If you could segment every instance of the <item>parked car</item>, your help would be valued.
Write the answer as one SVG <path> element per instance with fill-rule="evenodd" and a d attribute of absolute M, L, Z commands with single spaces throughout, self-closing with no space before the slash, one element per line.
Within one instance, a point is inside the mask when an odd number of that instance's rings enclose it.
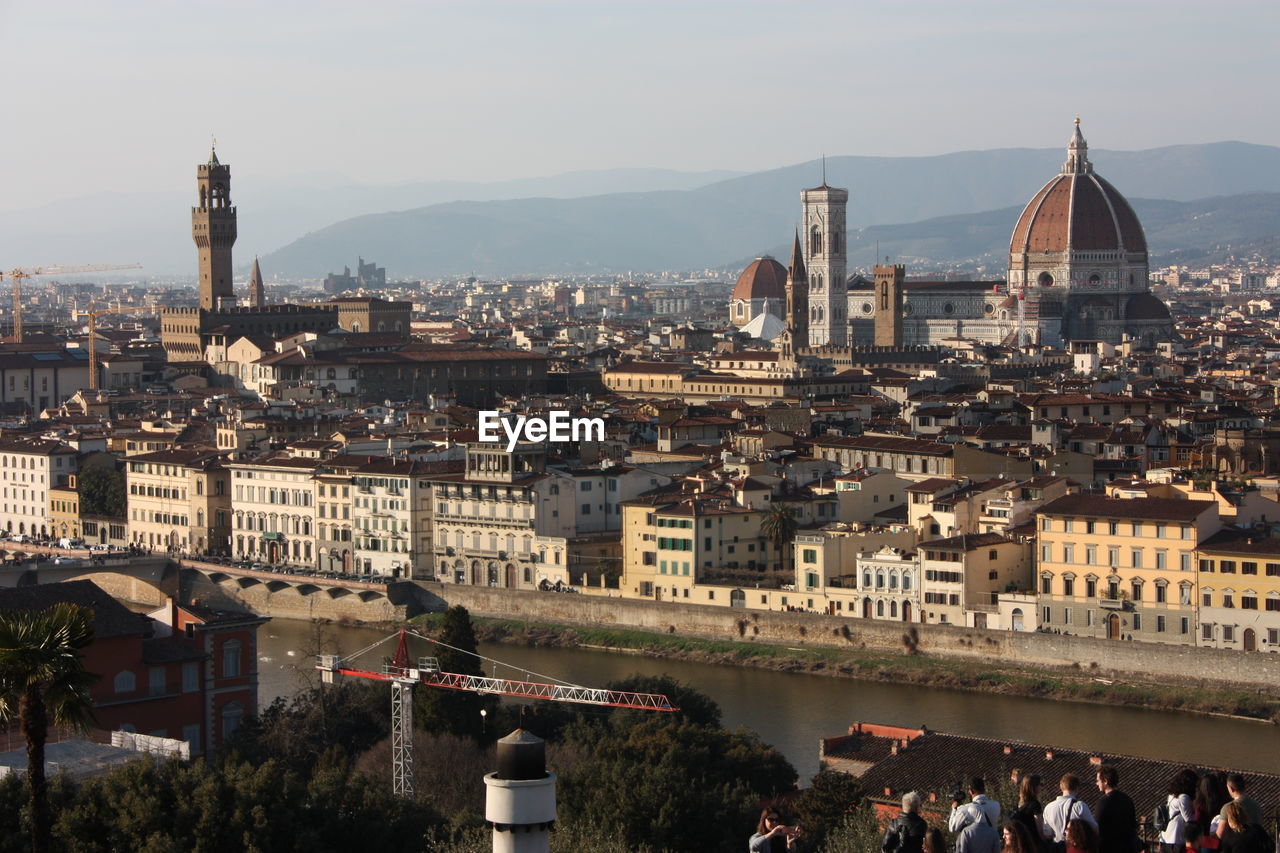
<path fill-rule="evenodd" d="M 109 553 L 113 551 L 113 547 L 107 544 L 100 543 L 92 545 L 89 549 L 91 553 Z"/>
<path fill-rule="evenodd" d="M 21 533 L 14 536 L 12 540 L 13 542 L 21 544 L 29 544 L 33 542 L 32 537 L 26 534 Z"/>
<path fill-rule="evenodd" d="M 53 561 L 53 565 L 58 566 L 65 566 L 76 565 L 81 562 L 79 559 L 64 555 L 56 557 Z"/>

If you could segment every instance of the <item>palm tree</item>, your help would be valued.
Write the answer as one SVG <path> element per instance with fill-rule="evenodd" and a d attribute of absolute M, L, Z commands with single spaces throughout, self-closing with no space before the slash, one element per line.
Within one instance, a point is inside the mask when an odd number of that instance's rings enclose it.
<path fill-rule="evenodd" d="M 17 611 L 0 614 L 0 723 L 8 723 L 16 717 L 27 744 L 27 772 L 32 823 L 32 853 L 47 853 L 50 845 L 51 828 L 45 771 L 45 747 L 50 723 L 84 731 L 93 720 L 89 688 L 95 677 L 85 670 L 79 651 L 93 640 L 94 613 L 91 609 L 63 603 L 41 611 Z"/>
<path fill-rule="evenodd" d="M 786 561 L 784 548 L 790 544 L 795 535 L 797 528 L 797 522 L 790 506 L 786 504 L 774 502 L 770 507 L 761 522 L 761 533 L 778 549 L 780 561 L 780 570 L 786 571 Z"/>

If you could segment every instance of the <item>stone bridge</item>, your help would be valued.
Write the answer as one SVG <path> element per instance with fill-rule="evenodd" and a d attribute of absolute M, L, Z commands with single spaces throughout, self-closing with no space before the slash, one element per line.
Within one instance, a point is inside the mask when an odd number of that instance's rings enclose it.
<path fill-rule="evenodd" d="M 404 581 L 386 584 L 257 571 L 187 559 L 131 554 L 91 555 L 86 551 L 73 551 L 37 546 L 15 546 L 13 551 L 0 555 L 0 586 L 19 586 L 84 579 L 92 580 L 115 598 L 156 608 L 172 597 L 181 602 L 252 612 L 267 617 L 369 621 L 397 621 L 422 611 L 421 592 L 415 584 Z M 53 557 L 72 558 L 75 562 L 55 566 Z"/>
<path fill-rule="evenodd" d="M 418 587 L 411 582 L 403 581 L 386 584 L 252 570 L 182 558 L 177 564 L 181 570 L 181 600 L 204 605 L 248 610 L 258 615 L 283 618 L 373 621 L 390 621 L 401 620 L 420 612 Z"/>

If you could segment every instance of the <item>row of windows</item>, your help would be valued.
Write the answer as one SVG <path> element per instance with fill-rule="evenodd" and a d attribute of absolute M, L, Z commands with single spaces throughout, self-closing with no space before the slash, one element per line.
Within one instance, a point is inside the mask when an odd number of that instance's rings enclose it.
<path fill-rule="evenodd" d="M 690 562 L 670 561 L 663 560 L 659 562 L 659 574 L 667 574 L 689 576 L 691 569 Z"/>
<path fill-rule="evenodd" d="M 657 527 L 677 528 L 684 529 L 689 529 L 693 527 L 693 522 L 689 519 L 679 519 L 657 518 L 655 523 Z M 710 526 L 708 519 L 706 526 Z"/>
<path fill-rule="evenodd" d="M 953 594 L 928 592 L 924 594 L 924 599 L 926 604 L 951 605 L 959 605 L 961 597 L 957 594 Z"/>
<path fill-rule="evenodd" d="M 310 491 L 305 490 L 235 485 L 234 499 L 239 502 L 250 501 L 262 503 L 308 507 L 312 505 L 312 495 Z"/>
<path fill-rule="evenodd" d="M 1089 534 L 1104 534 L 1114 536 L 1127 536 L 1140 537 L 1144 535 L 1145 525 L 1140 521 L 1122 522 L 1114 520 L 1102 521 L 1083 519 L 1063 518 L 1058 528 L 1063 533 L 1083 532 Z M 1164 522 L 1157 522 L 1152 525 L 1152 535 L 1157 538 L 1174 538 L 1189 539 L 1193 538 L 1195 528 L 1190 525 L 1170 525 Z M 1042 516 L 1040 520 L 1040 531 L 1045 532 L 1052 532 L 1054 528 L 1053 518 Z M 1170 536 L 1171 532 L 1177 535 Z"/>
<path fill-rule="evenodd" d="M 1122 587 L 1119 578 L 1110 578 L 1102 589 L 1105 598 L 1113 600 L 1121 599 Z M 1131 580 L 1128 590 L 1123 590 L 1136 602 L 1143 601 L 1145 584 L 1142 579 L 1136 578 Z M 1076 577 L 1070 573 L 1061 576 L 1061 595 L 1068 597 L 1076 595 Z M 1154 584 L 1155 603 L 1168 603 L 1168 582 L 1158 579 Z M 1084 579 L 1084 598 L 1099 598 L 1098 578 L 1088 577 Z M 1192 583 L 1184 582 L 1179 585 L 1179 603 L 1183 605 L 1191 605 Z M 1041 577 L 1040 590 L 1043 595 L 1053 595 L 1053 575 L 1045 573 Z"/>
<path fill-rule="evenodd" d="M 962 572 L 958 572 L 935 570 L 927 570 L 924 575 L 926 581 L 932 581 L 948 583 L 962 583 L 964 576 Z"/>
<path fill-rule="evenodd" d="M 1200 572 L 1210 573 L 1233 574 L 1239 569 L 1239 573 L 1243 575 L 1258 575 L 1258 563 L 1254 561 L 1246 561 L 1224 560 L 1215 561 L 1214 559 L 1203 558 L 1199 560 Z M 1280 563 L 1265 563 L 1265 574 L 1269 577 L 1280 577 Z"/>
<path fill-rule="evenodd" d="M 186 489 L 152 486 L 145 486 L 135 483 L 129 483 L 129 495 L 163 498 L 161 499 L 184 500 L 188 499 Z"/>
<path fill-rule="evenodd" d="M 184 515 L 133 509 L 130 514 L 133 521 L 146 522 L 184 527 L 188 525 L 188 517 Z"/>
<path fill-rule="evenodd" d="M 148 667 L 148 696 L 164 695 L 168 689 L 166 668 L 161 666 Z M 182 692 L 196 692 L 200 686 L 200 662 L 190 661 L 182 664 Z M 113 691 L 118 694 L 129 694 L 137 691 L 137 681 L 135 673 L 129 670 L 122 670 L 113 677 Z M 238 665 L 238 646 L 237 648 L 237 667 Z"/>
<path fill-rule="evenodd" d="M 875 572 L 874 588 L 895 590 L 899 588 L 899 580 L 901 580 L 901 589 L 906 590 L 912 589 L 912 576 L 905 572 L 900 575 L 896 572 L 890 571 L 887 576 L 884 572 Z M 873 588 L 871 571 L 863 571 L 863 589 Z M 950 575 L 954 574 L 959 578 L 959 573 L 949 573 L 927 572 L 926 576 L 930 574 L 945 574 Z"/>
<path fill-rule="evenodd" d="M 662 550 L 692 551 L 692 539 L 675 538 L 665 537 L 658 537 L 657 542 L 657 548 Z"/>
<path fill-rule="evenodd" d="M 1105 565 L 1111 568 L 1133 568 L 1140 569 L 1144 567 L 1144 548 L 1130 548 L 1128 556 L 1128 566 L 1122 566 L 1122 557 L 1121 548 L 1108 545 L 1105 563 L 1100 562 L 1098 547 L 1093 545 L 1086 545 L 1083 549 L 1083 564 L 1076 559 L 1080 554 L 1075 543 L 1064 543 L 1061 549 L 1061 564 Z M 1154 568 L 1160 570 L 1168 569 L 1168 551 L 1162 549 L 1154 550 Z M 1192 560 L 1190 552 L 1178 552 L 1178 568 L 1182 571 L 1190 571 L 1192 567 Z M 1043 543 L 1040 547 L 1040 562 L 1045 563 L 1053 562 L 1053 544 Z"/>
<path fill-rule="evenodd" d="M 1166 615 L 1158 614 L 1155 618 L 1155 631 L 1159 633 L 1166 633 L 1168 626 L 1168 621 Z M 1099 627 L 1098 611 L 1089 610 L 1085 613 L 1086 627 Z M 1129 616 L 1132 630 L 1137 631 L 1142 630 L 1143 624 L 1142 614 L 1134 613 Z M 1053 623 L 1053 608 L 1045 605 L 1042 609 L 1042 621 L 1045 626 Z M 1069 626 L 1073 624 L 1073 612 L 1071 608 L 1063 608 L 1060 624 Z M 1179 617 L 1179 633 L 1185 635 L 1190 633 L 1190 617 Z M 1108 614 L 1106 618 L 1121 618 L 1115 614 Z"/>
<path fill-rule="evenodd" d="M 1249 610 L 1259 610 L 1259 604 L 1257 594 L 1254 590 L 1245 590 L 1240 596 L 1238 605 L 1240 609 Z M 1219 606 L 1226 608 L 1233 608 L 1237 606 L 1235 591 L 1231 589 L 1224 589 L 1219 594 Z M 1273 612 L 1280 612 L 1280 592 L 1269 592 L 1265 604 L 1265 610 Z M 1214 607 L 1214 590 L 1210 588 L 1202 588 L 1202 607 Z"/>

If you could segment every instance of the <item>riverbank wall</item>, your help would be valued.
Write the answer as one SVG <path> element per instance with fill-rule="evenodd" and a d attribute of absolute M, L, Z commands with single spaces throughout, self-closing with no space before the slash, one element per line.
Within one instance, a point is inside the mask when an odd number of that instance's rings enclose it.
<path fill-rule="evenodd" d="M 1195 682 L 1262 687 L 1274 692 L 1280 683 L 1280 655 L 1183 646 L 1105 640 L 1057 634 L 1002 631 L 927 624 L 907 624 L 805 613 L 762 611 L 567 594 L 526 592 L 464 585 L 417 582 L 423 594 L 422 608 L 433 612 L 460 604 L 475 616 L 536 622 L 634 629 L 714 640 L 757 642 L 784 646 L 909 653 L 948 658 L 995 661 L 1029 667 L 1071 667 L 1100 676 L 1119 675 L 1180 683 Z"/>

